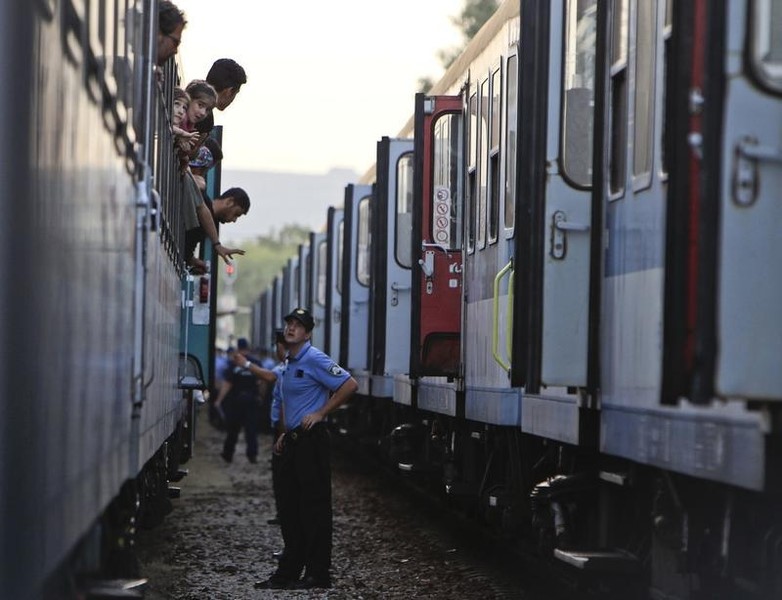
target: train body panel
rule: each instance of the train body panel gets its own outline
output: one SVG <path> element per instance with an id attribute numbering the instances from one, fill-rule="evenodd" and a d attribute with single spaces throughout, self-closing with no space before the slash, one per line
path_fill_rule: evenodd
<path id="1" fill-rule="evenodd" d="M 28 579 L 21 584 L 32 586 L 57 566 L 109 502 L 125 479 L 133 476 L 130 390 L 133 355 L 131 342 L 133 338 L 133 305 L 134 231 L 126 224 L 135 222 L 135 186 L 125 167 L 125 156 L 118 155 L 113 138 L 105 129 L 101 107 L 84 93 L 84 71 L 62 53 L 57 20 L 40 21 L 29 34 L 36 42 L 36 54 L 28 64 L 34 84 L 30 97 L 9 110 L 11 115 L 27 104 L 35 108 L 29 131 L 20 132 L 33 143 L 20 176 L 30 173 L 24 196 L 8 199 L 27 203 L 26 215 L 14 221 L 14 238 L 36 240 L 36 252 L 25 256 L 25 278 L 37 300 L 25 295 L 14 300 L 29 303 L 24 337 L 35 342 L 37 372 L 9 365 L 9 377 L 31 379 L 3 401 L 23 404 L 30 415 L 18 420 L 8 413 L 5 418 L 29 438 L 15 440 L 30 456 L 14 468 L 18 482 L 10 469 L 3 474 L 4 497 L 11 489 L 32 504 L 22 515 L 4 511 L 4 542 L 20 542 L 21 573 L 7 573 Z M 7 355 L 12 361 L 25 360 L 22 344 Z M 10 586 L 22 598 L 32 591 Z M 99 132 L 90 139 L 81 134 L 85 129 Z M 3 564 L 14 564 L 9 555 Z M 35 564 L 25 562 L 35 556 Z"/>
<path id="2" fill-rule="evenodd" d="M 773 261 L 766 260 L 769 249 L 775 247 L 775 225 L 782 216 L 782 206 L 778 200 L 782 182 L 782 103 L 778 89 L 776 95 L 754 83 L 748 70 L 751 59 L 743 59 L 745 49 L 768 38 L 767 25 L 761 12 L 747 24 L 749 15 L 741 2 L 730 2 L 725 62 L 726 78 L 725 114 L 720 209 L 721 236 L 718 251 L 717 329 L 719 338 L 716 371 L 716 393 L 723 397 L 744 397 L 759 400 L 782 400 L 782 373 L 775 358 L 782 352 L 782 320 L 778 316 L 779 302 L 782 297 L 782 278 Z M 760 356 L 752 350 L 759 346 L 769 350 Z M 744 41 L 747 34 L 751 41 Z"/>

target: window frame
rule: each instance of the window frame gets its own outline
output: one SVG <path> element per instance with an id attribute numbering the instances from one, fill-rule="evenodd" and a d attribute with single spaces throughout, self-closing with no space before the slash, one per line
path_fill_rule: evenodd
<path id="1" fill-rule="evenodd" d="M 772 10 L 774 3 L 780 4 L 780 14 L 782 14 L 782 0 L 752 0 L 748 5 L 747 30 L 745 37 L 745 60 L 750 77 L 761 89 L 776 96 L 782 96 L 782 58 L 771 67 L 771 75 L 760 54 L 766 49 L 760 45 L 764 42 L 769 42 L 772 36 L 768 35 L 772 20 Z"/>

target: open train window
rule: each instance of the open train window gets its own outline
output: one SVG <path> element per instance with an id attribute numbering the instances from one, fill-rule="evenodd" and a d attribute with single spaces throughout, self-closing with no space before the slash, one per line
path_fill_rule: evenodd
<path id="1" fill-rule="evenodd" d="M 755 0 L 751 4 L 750 28 L 748 38 L 748 49 L 751 68 L 754 76 L 765 89 L 778 94 L 782 93 L 782 0 Z"/>
<path id="2" fill-rule="evenodd" d="M 501 136 L 502 80 L 500 67 L 493 71 L 491 78 L 491 94 L 488 153 L 488 161 L 489 165 L 488 182 L 489 189 L 487 194 L 488 202 L 488 243 L 496 243 L 498 238 L 500 194 L 500 142 Z"/>
<path id="3" fill-rule="evenodd" d="M 518 133 L 518 58 L 515 54 L 507 58 L 507 79 L 505 133 L 505 178 L 504 201 L 504 225 L 508 238 L 513 235 L 515 215 L 515 199 L 517 173 L 516 168 Z"/>
<path id="4" fill-rule="evenodd" d="M 470 95 L 468 110 L 468 139 L 467 141 L 469 156 L 467 179 L 467 191 L 466 204 L 467 208 L 466 229 L 466 244 L 468 253 L 474 252 L 475 248 L 476 199 L 477 189 L 477 175 L 478 135 L 477 131 L 478 127 L 478 107 L 477 92 Z"/>
<path id="5" fill-rule="evenodd" d="M 370 270 L 371 266 L 370 261 L 371 235 L 371 207 L 370 200 L 371 196 L 366 196 L 359 201 L 358 206 L 357 240 L 356 255 L 356 276 L 358 283 L 363 286 L 368 287 L 370 283 Z"/>
<path id="6" fill-rule="evenodd" d="M 396 260 L 401 267 L 412 268 L 412 225 L 413 187 L 413 153 L 407 153 L 399 158 L 397 165 L 396 215 L 396 239 L 395 250 Z"/>
<path id="7" fill-rule="evenodd" d="M 327 287 L 327 271 L 328 261 L 327 244 L 326 239 L 318 243 L 317 252 L 317 262 L 316 301 L 319 306 L 325 307 L 326 303 Z"/>
<path id="8" fill-rule="evenodd" d="M 611 81 L 610 96 L 609 180 L 609 199 L 613 200 L 621 197 L 624 193 L 626 179 L 627 147 L 627 107 L 628 77 L 629 0 L 616 0 L 613 4 L 611 18 L 610 77 Z"/>
<path id="9" fill-rule="evenodd" d="M 569 0 L 566 16 L 565 63 L 563 82 L 564 96 L 562 119 L 562 160 L 563 172 L 568 181 L 577 187 L 588 188 L 592 185 L 593 162 L 592 148 L 594 104 L 597 0 Z"/>
<path id="10" fill-rule="evenodd" d="M 489 100 L 489 79 L 485 78 L 480 84 L 478 102 L 478 137 L 477 142 L 478 162 L 478 181 L 476 215 L 476 239 L 478 248 L 483 249 L 486 244 L 487 189 L 488 173 L 488 122 L 490 105 Z"/>
<path id="11" fill-rule="evenodd" d="M 657 0 L 645 0 L 637 3 L 636 12 L 635 59 L 634 114 L 633 165 L 634 190 L 642 189 L 651 185 L 651 177 L 654 139 L 653 133 L 655 82 L 655 65 L 657 30 Z"/>
<path id="12" fill-rule="evenodd" d="M 461 181 L 459 175 L 463 148 L 461 120 L 462 116 L 458 112 L 439 117 L 434 126 L 434 144 L 433 177 L 434 195 L 437 199 L 437 207 L 445 214 L 436 214 L 433 224 L 432 240 L 450 249 L 461 249 L 462 240 L 461 231 L 462 227 L 461 210 Z"/>

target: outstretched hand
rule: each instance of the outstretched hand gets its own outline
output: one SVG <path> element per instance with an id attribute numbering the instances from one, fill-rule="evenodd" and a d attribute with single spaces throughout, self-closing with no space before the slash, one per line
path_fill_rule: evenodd
<path id="1" fill-rule="evenodd" d="M 218 255 L 223 259 L 226 264 L 230 264 L 230 259 L 232 259 L 234 254 L 242 255 L 246 254 L 244 250 L 236 248 L 229 248 L 222 245 L 217 245 L 215 249 Z"/>

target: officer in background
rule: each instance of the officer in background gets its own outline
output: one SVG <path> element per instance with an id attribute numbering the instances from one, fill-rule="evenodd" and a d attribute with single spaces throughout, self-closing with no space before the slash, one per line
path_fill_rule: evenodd
<path id="1" fill-rule="evenodd" d="M 307 309 L 297 308 L 285 317 L 285 341 L 289 350 L 275 390 L 281 400 L 281 416 L 283 431 L 274 448 L 280 454 L 280 466 L 278 474 L 279 500 L 279 515 L 285 550 L 277 569 L 268 580 L 255 584 L 258 588 L 291 589 L 331 588 L 332 515 L 330 455 L 330 436 L 324 420 L 328 414 L 348 400 L 358 387 L 354 378 L 327 355 L 310 344 L 314 320 Z M 304 577 L 299 581 L 303 569 Z"/>
<path id="2" fill-rule="evenodd" d="M 250 354 L 248 341 L 244 338 L 239 338 L 236 351 L 231 357 L 231 363 L 224 373 L 225 378 L 214 406 L 224 414 L 226 436 L 221 456 L 227 463 L 232 461 L 240 429 L 244 429 L 247 459 L 252 463 L 257 463 L 258 447 L 258 428 L 260 420 L 260 400 L 256 378 L 251 369 L 253 365 L 258 365 L 259 360 Z"/>

